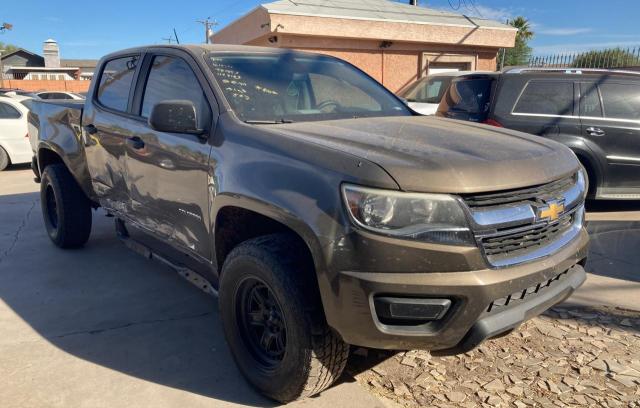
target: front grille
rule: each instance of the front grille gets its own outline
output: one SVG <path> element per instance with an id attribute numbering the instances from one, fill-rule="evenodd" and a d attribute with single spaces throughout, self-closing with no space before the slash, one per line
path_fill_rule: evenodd
<path id="1" fill-rule="evenodd" d="M 505 191 L 467 195 L 462 197 L 468 208 L 473 222 L 473 229 L 476 240 L 489 264 L 495 267 L 503 267 L 526 262 L 546 256 L 566 245 L 577 235 L 582 226 L 584 209 L 584 184 L 578 173 L 543 185 Z"/>
<path id="2" fill-rule="evenodd" d="M 535 201 L 545 197 L 556 197 L 561 196 L 563 192 L 570 188 L 576 182 L 575 175 L 546 184 L 522 189 L 507 190 L 498 192 L 467 195 L 463 196 L 465 203 L 471 208 L 503 205 L 526 201 Z"/>
<path id="3" fill-rule="evenodd" d="M 487 237 L 480 237 L 480 242 L 486 255 L 490 260 L 516 256 L 546 245 L 552 242 L 560 235 L 572 227 L 572 214 L 565 214 L 556 221 L 552 223 L 535 224 L 530 226 L 502 231 Z"/>

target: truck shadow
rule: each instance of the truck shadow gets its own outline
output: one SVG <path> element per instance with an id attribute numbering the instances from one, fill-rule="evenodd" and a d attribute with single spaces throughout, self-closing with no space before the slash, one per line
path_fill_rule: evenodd
<path id="1" fill-rule="evenodd" d="M 4 338 L 0 345 L 0 355 L 7 353 L 3 348 L 20 349 L 21 337 L 36 336 L 36 342 L 24 342 L 26 359 L 16 367 L 17 357 L 0 358 L 0 361 L 11 361 L 15 366 L 0 365 L 0 372 L 32 376 L 36 382 L 54 383 L 65 377 L 78 376 L 66 364 L 58 366 L 45 356 L 43 361 L 38 361 L 38 348 L 44 348 L 42 339 L 74 357 L 147 381 L 205 396 L 213 399 L 251 406 L 272 406 L 276 405 L 261 396 L 244 381 L 227 349 L 219 318 L 216 300 L 189 284 L 168 268 L 154 261 L 149 261 L 125 248 L 116 238 L 112 219 L 104 217 L 100 212 L 95 213 L 92 236 L 86 247 L 80 250 L 63 251 L 54 247 L 45 235 L 37 193 L 0 196 L 0 313 L 4 316 L 16 316 L 3 321 L 2 333 L 11 333 L 14 339 Z M 51 368 L 28 371 L 31 365 Z M 23 322 L 27 323 L 38 335 L 30 334 Z M 115 386 L 103 391 L 107 393 L 118 392 Z"/>

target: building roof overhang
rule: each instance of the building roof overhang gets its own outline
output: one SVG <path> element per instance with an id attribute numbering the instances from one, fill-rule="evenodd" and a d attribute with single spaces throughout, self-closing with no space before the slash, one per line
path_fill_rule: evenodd
<path id="1" fill-rule="evenodd" d="M 498 48 L 503 47 L 513 47 L 517 30 L 513 27 L 491 20 L 472 17 L 383 0 L 363 0 L 359 2 L 349 2 L 345 0 L 301 0 L 296 2 L 280 1 L 260 5 L 219 31 L 213 38 L 216 42 L 245 44 L 266 35 L 284 34 L 332 38 L 344 38 L 425 43 L 449 44 Z"/>

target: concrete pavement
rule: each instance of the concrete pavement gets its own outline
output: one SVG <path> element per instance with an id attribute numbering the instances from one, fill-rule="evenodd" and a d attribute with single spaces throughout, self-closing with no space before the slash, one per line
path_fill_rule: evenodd
<path id="1" fill-rule="evenodd" d="M 57 250 L 45 235 L 39 204 L 38 184 L 33 183 L 31 171 L 23 167 L 0 173 L 0 379 L 0 407 L 90 407 L 151 406 L 156 407 L 273 406 L 249 387 L 238 372 L 225 345 L 215 301 L 187 283 L 167 267 L 129 251 L 116 239 L 112 220 L 96 212 L 91 240 L 84 249 L 71 251 Z M 594 239 L 588 269 L 593 271 L 586 284 L 569 302 L 587 304 L 611 304 L 637 309 L 636 299 L 640 294 L 640 211 L 626 208 L 620 215 L 595 209 L 596 218 L 603 217 L 609 221 L 593 221 L 590 226 Z M 346 376 L 341 383 L 315 398 L 292 405 L 315 407 L 381 407 L 386 406 Z"/>

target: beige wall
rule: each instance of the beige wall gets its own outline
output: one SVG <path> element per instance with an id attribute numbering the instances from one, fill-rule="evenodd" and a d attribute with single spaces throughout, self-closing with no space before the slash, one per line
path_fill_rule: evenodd
<path id="1" fill-rule="evenodd" d="M 419 78 L 427 74 L 429 63 L 465 63 L 470 70 L 496 70 L 496 55 L 500 47 L 513 47 L 515 39 L 515 31 L 511 29 L 468 27 L 376 21 L 278 14 L 270 14 L 264 9 L 259 7 L 219 31 L 214 37 L 214 43 L 243 44 L 296 49 L 327 54 L 343 59 L 359 67 L 393 91 L 397 92 Z M 384 48 L 382 38 L 386 43 Z"/>
<path id="2" fill-rule="evenodd" d="M 255 45 L 289 48 L 325 54 L 337 57 L 347 61 L 363 70 L 394 92 L 399 91 L 419 78 L 427 74 L 428 65 L 425 61 L 430 59 L 441 62 L 471 62 L 469 69 L 494 71 L 496 67 L 496 57 L 498 49 L 485 48 L 480 50 L 476 47 L 446 46 L 434 44 L 406 43 L 394 42 L 387 48 L 380 48 L 381 41 L 309 37 L 278 34 L 276 43 L 269 42 L 268 38 L 275 35 L 264 36 L 249 43 Z"/>
<path id="3" fill-rule="evenodd" d="M 299 35 L 326 38 L 370 39 L 375 40 L 383 39 L 391 41 L 429 43 L 462 46 L 490 47 L 494 48 L 513 47 L 515 43 L 516 30 L 512 28 L 489 28 L 485 27 L 427 24 L 390 21 L 379 21 L 354 19 L 268 13 L 264 8 L 258 7 L 222 29 L 214 37 L 214 42 L 229 44 L 245 44 L 265 34 Z"/>

